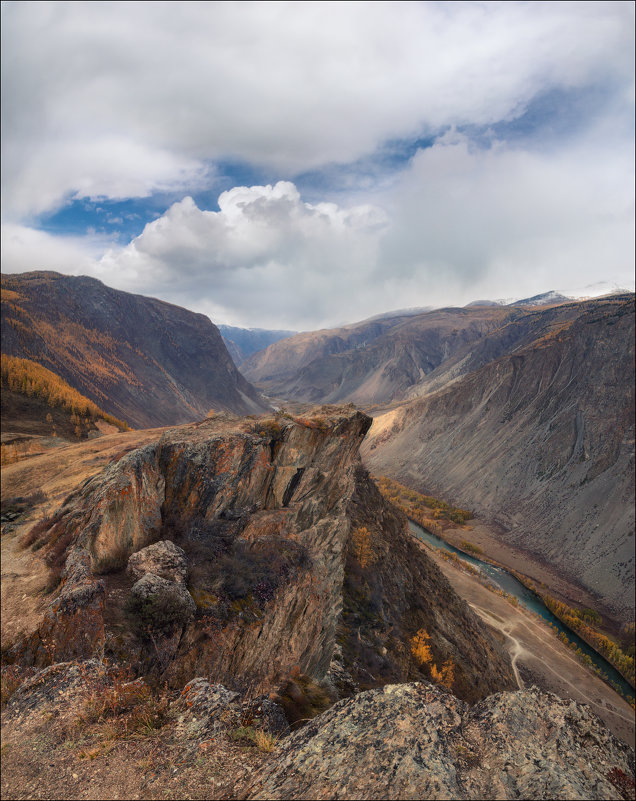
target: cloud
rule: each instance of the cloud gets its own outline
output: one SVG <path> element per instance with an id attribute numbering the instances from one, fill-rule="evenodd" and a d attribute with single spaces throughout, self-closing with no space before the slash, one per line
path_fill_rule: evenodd
<path id="1" fill-rule="evenodd" d="M 95 272 L 97 260 L 112 243 L 109 238 L 92 235 L 84 237 L 67 237 L 53 236 L 43 231 L 11 223 L 3 223 L 1 230 L 2 265 L 3 272 L 14 273 L 36 270 L 51 270 L 67 274 L 87 274 Z"/>
<path id="2" fill-rule="evenodd" d="M 568 92 L 593 84 L 616 99 L 633 97 L 633 5 L 629 3 L 178 3 L 15 2 L 2 4 L 3 202 L 5 218 L 21 221 L 55 208 L 71 197 L 137 198 L 169 187 L 188 191 L 217 159 L 232 158 L 267 168 L 283 178 L 333 163 L 348 163 L 376 150 L 386 140 L 436 134 L 451 125 L 486 126 L 520 117 L 536 95 L 556 87 Z"/>
<path id="3" fill-rule="evenodd" d="M 208 314 L 213 320 L 247 326 L 309 329 L 348 322 L 390 309 L 421 305 L 459 305 L 478 298 L 516 297 L 591 283 L 604 277 L 626 287 L 631 285 L 634 253 L 633 199 L 629 183 L 624 181 L 625 154 L 614 154 L 594 162 L 583 144 L 567 154 L 542 155 L 496 143 L 489 149 L 475 148 L 465 136 L 451 132 L 432 147 L 420 150 L 395 184 L 375 196 L 375 203 L 346 207 L 330 203 L 306 204 L 291 181 L 267 186 L 237 187 L 220 195 L 218 213 L 199 209 L 190 196 L 173 205 L 125 248 L 112 248 L 89 269 L 91 274 L 121 288 L 154 295 Z"/>
<path id="4" fill-rule="evenodd" d="M 351 321 L 395 307 L 468 302 L 476 297 L 516 296 L 596 282 L 600 275 L 624 285 L 633 279 L 633 204 L 634 5 L 622 2 L 484 3 L 158 3 L 10 2 L 2 4 L 3 270 L 45 269 L 91 274 L 118 288 L 154 295 L 209 314 L 215 321 L 246 325 L 306 328 Z M 87 238 L 53 236 L 38 230 L 38 219 L 72 201 L 65 218 L 87 229 Z M 133 207 L 106 203 L 148 197 L 133 206 L 144 231 L 125 246 L 121 234 L 99 239 L 95 228 L 113 230 Z M 219 196 L 217 212 L 201 208 L 241 170 L 236 182 L 268 186 L 235 186 Z M 105 220 L 88 199 L 109 210 Z"/>
<path id="5" fill-rule="evenodd" d="M 361 281 L 367 268 L 377 262 L 376 251 L 380 233 L 387 224 L 386 215 L 379 209 L 366 204 L 344 209 L 332 203 L 310 204 L 303 202 L 295 186 L 289 182 L 279 182 L 273 186 L 237 187 L 219 196 L 219 212 L 200 210 L 189 196 L 172 205 L 166 214 L 146 226 L 142 234 L 123 249 L 110 249 L 90 273 L 97 277 L 106 276 L 120 287 L 139 292 L 152 286 L 152 293 L 209 314 L 218 321 L 230 320 L 247 325 L 255 324 L 276 326 L 284 318 L 288 325 L 304 328 L 336 319 L 349 319 L 353 296 L 370 298 L 374 292 Z"/>
<path id="6" fill-rule="evenodd" d="M 476 297 L 519 296 L 598 280 L 599 275 L 613 275 L 629 285 L 633 270 L 634 248 L 634 206 L 632 182 L 625 177 L 634 171 L 630 144 L 610 152 L 598 142 L 583 141 L 557 152 L 538 153 L 496 142 L 488 149 L 474 147 L 466 137 L 452 132 L 428 149 L 421 150 L 383 201 L 393 221 L 378 251 L 379 272 L 391 265 L 392 279 L 399 281 L 420 278 L 434 302 L 453 297 L 455 302 L 470 301 Z"/>

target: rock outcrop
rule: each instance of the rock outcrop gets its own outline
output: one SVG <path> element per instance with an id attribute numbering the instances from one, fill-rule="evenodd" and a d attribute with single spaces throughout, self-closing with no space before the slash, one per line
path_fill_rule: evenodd
<path id="1" fill-rule="evenodd" d="M 107 655 L 133 663 L 140 672 L 157 671 L 175 687 L 200 675 L 238 690 L 248 684 L 267 691 L 294 673 L 321 682 L 328 674 L 338 640 L 351 686 L 374 687 L 393 681 L 429 677 L 431 666 L 413 656 L 412 639 L 425 629 L 436 664 L 454 663 L 454 689 L 469 701 L 515 685 L 507 655 L 408 534 L 405 517 L 383 501 L 359 463 L 358 449 L 371 420 L 351 407 L 324 407 L 305 418 L 238 419 L 223 415 L 167 432 L 159 441 L 126 455 L 72 493 L 35 545 L 49 561 L 66 559 L 67 569 L 80 552 L 106 587 L 107 598 L 101 617 L 106 633 Z M 62 619 L 54 635 L 61 644 L 71 637 Z M 177 577 L 183 574 L 183 553 L 189 573 L 187 588 Z M 95 653 L 81 653 L 84 658 L 100 654 L 104 639 L 96 638 Z"/>
<path id="2" fill-rule="evenodd" d="M 634 786 L 634 752 L 614 737 L 588 708 L 535 689 L 491 696 L 471 708 L 446 691 L 424 683 L 400 685 L 390 685 L 342 701 L 285 740 L 279 747 L 276 759 L 259 772 L 248 791 L 248 799 L 487 799 L 623 799 L 625 789 Z"/>

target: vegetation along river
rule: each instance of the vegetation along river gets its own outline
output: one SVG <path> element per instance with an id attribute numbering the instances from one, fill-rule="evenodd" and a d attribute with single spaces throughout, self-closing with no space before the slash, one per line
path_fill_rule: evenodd
<path id="1" fill-rule="evenodd" d="M 627 700 L 634 699 L 634 690 L 615 668 L 596 651 L 585 642 L 571 629 L 560 621 L 544 604 L 538 596 L 522 584 L 506 570 L 483 561 L 454 547 L 414 522 L 409 520 L 410 530 L 417 538 L 434 547 L 454 554 L 477 569 L 499 588 L 517 599 L 519 603 L 545 620 L 560 633 L 564 633 L 568 639 L 572 643 L 591 659 L 592 664 L 603 678 Z"/>

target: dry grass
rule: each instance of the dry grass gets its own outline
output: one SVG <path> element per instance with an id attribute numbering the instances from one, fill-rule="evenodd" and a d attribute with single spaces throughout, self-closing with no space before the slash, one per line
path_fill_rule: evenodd
<path id="1" fill-rule="evenodd" d="M 261 729 L 256 729 L 254 736 L 254 741 L 256 746 L 263 752 L 268 753 L 274 751 L 278 742 L 278 737 Z"/>
<path id="2" fill-rule="evenodd" d="M 119 677 L 115 677 L 112 686 L 104 688 L 97 687 L 86 698 L 75 723 L 78 729 L 97 723 L 101 739 L 108 740 L 126 739 L 131 736 L 152 735 L 166 723 L 170 699 L 166 687 L 156 694 L 143 681 L 125 681 Z"/>

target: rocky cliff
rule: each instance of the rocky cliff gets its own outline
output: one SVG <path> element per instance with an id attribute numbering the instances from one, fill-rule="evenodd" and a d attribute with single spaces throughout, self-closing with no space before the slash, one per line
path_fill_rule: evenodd
<path id="1" fill-rule="evenodd" d="M 284 741 L 275 760 L 257 774 L 246 795 L 250 799 L 598 799 L 633 798 L 634 777 L 633 751 L 611 735 L 590 709 L 536 690 L 493 695 L 471 708 L 450 694 L 424 683 L 388 686 L 344 700 Z"/>
<path id="2" fill-rule="evenodd" d="M 515 685 L 509 662 L 502 649 L 409 536 L 405 518 L 383 500 L 359 463 L 358 448 L 372 420 L 351 407 L 324 407 L 306 418 L 241 419 L 223 415 L 166 432 L 159 441 L 127 454 L 72 493 L 53 519 L 37 524 L 27 540 L 54 570 L 61 570 L 61 585 L 39 629 L 15 648 L 15 658 L 36 665 L 105 655 L 133 665 L 137 672 L 160 675 L 176 687 L 201 674 L 236 689 L 250 684 L 268 689 L 295 675 L 323 682 L 334 697 L 358 686 L 380 686 L 388 682 L 431 677 L 433 666 L 453 666 L 446 680 L 461 697 L 472 700 Z M 428 659 L 418 659 L 412 643 L 417 636 L 428 638 Z"/>
<path id="3" fill-rule="evenodd" d="M 375 473 L 389 475 L 422 491 L 437 494 L 503 527 L 506 539 L 532 553 L 538 561 L 546 561 L 593 593 L 608 612 L 624 620 L 633 617 L 634 553 L 634 296 L 592 301 L 537 313 L 551 323 L 539 338 L 527 331 L 527 319 L 512 323 L 484 339 L 462 366 L 463 374 L 432 388 L 421 398 L 377 418 L 363 450 L 365 462 Z"/>
<path id="4" fill-rule="evenodd" d="M 268 406 L 254 389 L 237 371 L 217 329 L 207 317 L 158 300 L 115 290 L 92 278 L 65 276 L 51 271 L 2 276 L 2 349 L 5 354 L 30 359 L 51 370 L 107 412 L 135 427 L 172 425 L 200 419 L 212 408 L 242 414 L 264 412 Z"/>

